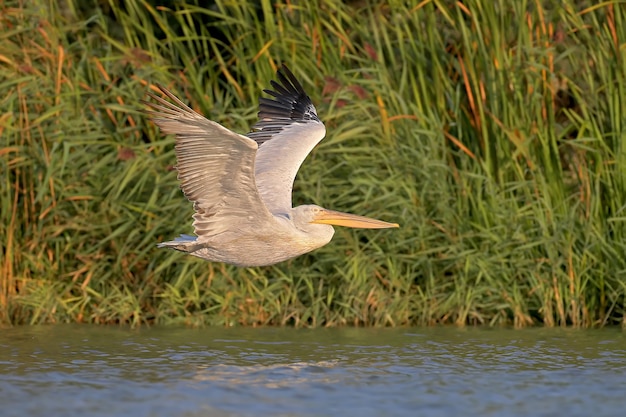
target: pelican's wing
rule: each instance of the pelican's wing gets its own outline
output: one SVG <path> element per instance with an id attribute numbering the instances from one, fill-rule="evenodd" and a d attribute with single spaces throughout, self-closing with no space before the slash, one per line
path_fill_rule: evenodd
<path id="1" fill-rule="evenodd" d="M 158 103 L 143 102 L 151 108 L 147 112 L 165 134 L 176 134 L 176 150 L 178 177 L 184 194 L 194 205 L 195 212 L 193 226 L 200 240 L 216 235 L 250 221 L 259 222 L 272 217 L 259 196 L 255 182 L 254 174 L 255 158 L 258 146 L 256 142 L 247 137 L 233 132 L 215 122 L 209 120 L 191 109 L 166 89 L 160 86 L 161 90 L 174 104 L 150 93 L 147 94 Z"/>
<path id="2" fill-rule="evenodd" d="M 274 214 L 287 212 L 292 206 L 292 187 L 297 171 L 308 154 L 325 136 L 325 127 L 318 117 L 315 108 L 299 82 L 287 67 L 283 65 L 277 73 L 278 82 L 271 81 L 272 90 L 263 90 L 275 99 L 261 98 L 258 115 L 260 120 L 253 127 L 253 131 L 246 135 L 259 144 L 256 159 L 255 175 L 257 188 L 267 208 Z"/>

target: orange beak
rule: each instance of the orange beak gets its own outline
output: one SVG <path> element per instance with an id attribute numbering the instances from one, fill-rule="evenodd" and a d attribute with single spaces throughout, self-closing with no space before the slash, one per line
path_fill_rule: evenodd
<path id="1" fill-rule="evenodd" d="M 393 228 L 397 228 L 400 226 L 396 223 L 390 223 L 379 220 L 357 215 L 330 210 L 323 209 L 315 218 L 311 223 L 320 224 L 325 224 L 355 228 L 374 229 Z"/>

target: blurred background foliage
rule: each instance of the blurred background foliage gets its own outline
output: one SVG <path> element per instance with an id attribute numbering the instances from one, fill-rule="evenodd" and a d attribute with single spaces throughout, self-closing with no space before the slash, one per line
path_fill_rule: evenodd
<path id="1" fill-rule="evenodd" d="M 297 326 L 478 324 L 599 326 L 626 323 L 625 199 L 626 157 L 624 125 L 626 6 L 620 2 L 471 0 L 467 1 L 206 1 L 8 0 L 0 5 L 0 249 L 0 322 L 6 324 L 72 322 L 111 323 L 184 323 L 190 325 L 293 325 Z M 243 134 L 255 123 L 258 99 L 282 62 L 289 65 L 310 95 L 329 134 L 304 163 L 294 186 L 294 204 L 312 203 L 401 223 L 399 231 L 365 231 L 338 229 L 331 244 L 305 256 L 270 267 L 241 269 L 155 248 L 156 243 L 190 231 L 192 209 L 177 186 L 172 137 L 164 137 L 142 116 L 140 100 L 159 82 L 209 118 Z"/>

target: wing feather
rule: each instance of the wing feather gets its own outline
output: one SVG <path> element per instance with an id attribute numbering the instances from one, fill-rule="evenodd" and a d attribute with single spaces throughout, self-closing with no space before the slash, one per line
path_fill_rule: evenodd
<path id="1" fill-rule="evenodd" d="M 147 94 L 156 102 L 143 102 L 151 109 L 146 111 L 165 134 L 176 134 L 175 150 L 177 159 L 178 176 L 183 193 L 194 205 L 193 226 L 199 242 L 251 221 L 253 213 L 255 222 L 263 221 L 263 216 L 269 220 L 272 216 L 264 205 L 255 182 L 255 159 L 258 147 L 256 142 L 247 137 L 233 132 L 217 123 L 207 119 L 190 108 L 164 87 L 158 87 L 172 102 L 166 100 L 151 93 Z"/>
<path id="2" fill-rule="evenodd" d="M 278 81 L 271 81 L 272 90 L 263 90 L 275 99 L 260 98 L 258 118 L 261 120 L 253 126 L 253 131 L 246 135 L 259 145 L 256 157 L 255 174 L 257 187 L 260 195 L 269 211 L 275 214 L 287 212 L 292 206 L 292 189 L 295 178 L 302 163 L 314 147 L 324 138 L 326 131 L 324 125 L 319 119 L 315 108 L 300 83 L 289 69 L 284 64 L 277 74 Z"/>

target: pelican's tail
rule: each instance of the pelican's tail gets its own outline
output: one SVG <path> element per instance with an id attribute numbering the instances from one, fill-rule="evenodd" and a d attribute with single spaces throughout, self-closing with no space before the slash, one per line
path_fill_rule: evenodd
<path id="1" fill-rule="evenodd" d="M 157 244 L 157 247 L 161 248 L 165 247 L 177 250 L 183 252 L 192 252 L 198 249 L 197 237 L 189 235 L 183 234 L 172 241 L 162 242 Z"/>

